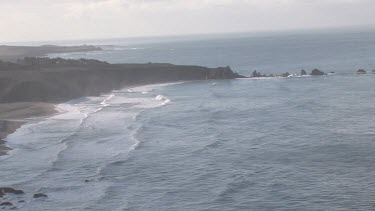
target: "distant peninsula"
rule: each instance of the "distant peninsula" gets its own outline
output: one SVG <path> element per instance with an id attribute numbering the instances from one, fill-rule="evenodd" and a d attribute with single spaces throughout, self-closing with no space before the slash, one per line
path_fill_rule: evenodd
<path id="1" fill-rule="evenodd" d="M 15 62 L 18 59 L 22 59 L 25 57 L 43 57 L 49 55 L 47 54 L 60 53 L 84 52 L 96 51 L 100 51 L 103 50 L 99 47 L 91 45 L 69 46 L 46 45 L 38 46 L 14 46 L 0 45 L 0 60 L 7 61 Z"/>

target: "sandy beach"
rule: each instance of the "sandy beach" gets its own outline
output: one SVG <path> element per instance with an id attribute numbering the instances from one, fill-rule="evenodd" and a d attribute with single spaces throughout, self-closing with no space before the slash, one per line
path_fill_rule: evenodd
<path id="1" fill-rule="evenodd" d="M 28 122 L 28 118 L 34 117 L 38 117 L 47 116 L 52 114 L 56 112 L 53 104 L 47 103 L 23 102 L 18 103 L 4 103 L 0 104 L 0 156 L 6 155 L 10 148 L 6 146 L 5 138 L 10 134 L 14 133 L 21 125 Z"/>

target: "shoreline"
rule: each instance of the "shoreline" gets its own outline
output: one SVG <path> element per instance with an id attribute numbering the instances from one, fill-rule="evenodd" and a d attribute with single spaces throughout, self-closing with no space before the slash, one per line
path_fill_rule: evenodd
<path id="1" fill-rule="evenodd" d="M 52 115 L 58 112 L 55 108 L 55 104 L 48 103 L 32 102 L 22 102 L 20 103 L 1 103 L 0 106 L 0 156 L 7 155 L 10 150 L 13 150 L 6 145 L 6 138 L 10 135 L 17 131 L 22 125 L 29 122 L 28 118 L 42 117 Z"/>
<path id="2" fill-rule="evenodd" d="M 0 157 L 7 155 L 9 151 L 14 150 L 7 146 L 6 138 L 10 135 L 14 133 L 23 125 L 28 123 L 30 118 L 47 117 L 56 114 L 66 112 L 63 110 L 59 110 L 57 106 L 62 103 L 58 103 L 52 104 L 53 103 L 33 102 L 21 102 L 17 103 L 0 103 Z M 176 81 L 178 82 L 155 83 L 145 84 L 141 84 L 130 86 L 126 86 L 120 89 L 135 89 L 141 87 L 157 85 L 167 85 L 165 86 L 171 85 L 189 82 L 192 81 Z M 82 98 L 82 97 L 62 102 L 63 103 L 68 103 L 74 100 Z M 102 95 L 108 94 L 116 90 L 116 88 L 107 93 L 103 93 Z"/>
<path id="3" fill-rule="evenodd" d="M 10 150 L 5 145 L 5 140 L 8 135 L 14 133 L 24 122 L 28 122 L 27 118 L 47 116 L 56 112 L 54 105 L 87 96 L 99 96 L 117 89 L 121 89 L 125 87 L 130 87 L 164 83 L 174 83 L 184 81 L 206 80 L 217 79 L 232 79 L 244 77 L 233 71 L 229 66 L 225 67 L 210 68 L 206 67 L 190 65 L 176 65 L 164 63 L 128 64 L 112 64 L 98 60 L 86 59 L 75 60 L 58 58 L 50 58 L 28 57 L 14 62 L 0 62 L 0 156 L 5 154 Z M 43 46 L 40 48 L 50 48 L 50 46 Z"/>

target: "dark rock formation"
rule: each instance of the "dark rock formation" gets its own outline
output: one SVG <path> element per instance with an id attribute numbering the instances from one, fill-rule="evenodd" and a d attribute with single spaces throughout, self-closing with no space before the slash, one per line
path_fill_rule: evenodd
<path id="1" fill-rule="evenodd" d="M 320 69 L 316 69 L 312 70 L 312 71 L 310 75 L 314 76 L 318 76 L 325 75 L 325 73 L 324 72 L 319 70 Z"/>
<path id="2" fill-rule="evenodd" d="M 373 71 L 371 72 L 375 74 L 375 70 L 371 70 Z"/>
<path id="3" fill-rule="evenodd" d="M 283 77 L 287 77 L 291 74 L 288 72 L 284 73 L 280 76 Z"/>
<path id="4" fill-rule="evenodd" d="M 49 197 L 45 194 L 41 193 L 37 193 L 33 195 L 33 198 L 44 198 Z"/>
<path id="5" fill-rule="evenodd" d="M 259 73 L 255 70 L 254 70 L 251 76 L 252 77 L 261 77 L 261 74 Z"/>
<path id="6" fill-rule="evenodd" d="M 14 205 L 10 202 L 2 202 L 0 205 L 1 206 L 12 206 Z"/>
<path id="7" fill-rule="evenodd" d="M 363 69 L 359 69 L 358 71 L 357 69 L 357 74 L 366 74 L 367 72 L 367 71 Z"/>
<path id="8" fill-rule="evenodd" d="M 253 72 L 250 77 L 254 78 L 265 77 L 273 77 L 272 73 L 270 76 L 269 76 L 265 74 L 260 74 L 262 73 L 258 72 L 256 70 L 254 71 Z"/>
<path id="9" fill-rule="evenodd" d="M 7 187 L 4 187 L 0 188 L 0 193 L 2 193 L 4 195 L 9 193 L 12 194 L 21 195 L 19 194 L 24 194 L 24 191 L 15 189 L 13 188 Z"/>
<path id="10" fill-rule="evenodd" d="M 303 69 L 302 68 L 300 75 L 302 76 L 307 75 L 307 72 Z"/>

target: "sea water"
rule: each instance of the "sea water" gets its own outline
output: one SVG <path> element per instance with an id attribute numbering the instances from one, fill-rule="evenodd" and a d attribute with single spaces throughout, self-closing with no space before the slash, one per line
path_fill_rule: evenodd
<path id="1" fill-rule="evenodd" d="M 255 210 L 374 210 L 375 196 L 375 110 L 375 74 L 358 75 L 354 73 L 358 68 L 375 69 L 375 37 L 373 32 L 356 33 L 352 33 L 250 37 L 127 45 L 126 42 L 104 47 L 105 51 L 58 55 L 67 58 L 92 58 L 115 62 L 169 62 L 179 64 L 195 64 L 213 67 L 230 65 L 233 69 L 245 75 L 255 69 L 266 73 L 297 72 L 303 68 L 307 70 L 318 68 L 335 74 L 318 77 L 307 77 L 194 81 L 170 84 L 129 87 L 99 96 L 78 99 L 56 106 L 62 112 L 47 119 L 37 119 L 29 124 L 23 126 L 7 139 L 8 145 L 14 149 L 9 156 L 0 157 L 0 186 L 12 186 L 26 191 L 24 196 L 12 196 L 8 199 L 20 210 Z M 47 194 L 49 198 L 33 199 L 31 194 L 40 192 Z"/>

